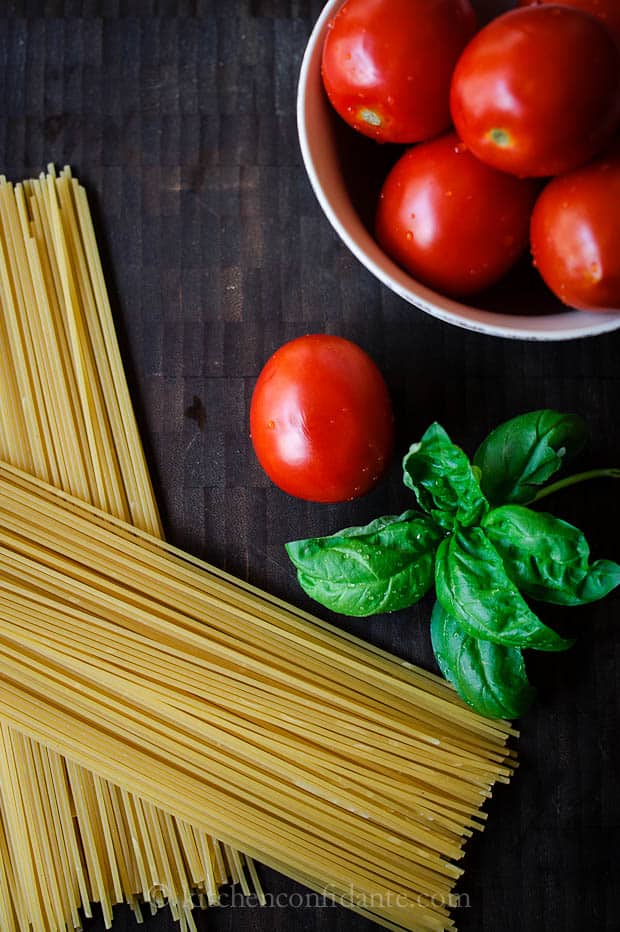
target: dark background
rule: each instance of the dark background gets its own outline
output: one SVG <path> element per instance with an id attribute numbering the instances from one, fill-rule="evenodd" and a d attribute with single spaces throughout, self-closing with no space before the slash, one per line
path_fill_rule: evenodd
<path id="1" fill-rule="evenodd" d="M 134 398 L 170 541 L 300 604 L 307 604 L 282 551 L 285 540 L 322 533 L 408 507 L 410 500 L 399 479 L 398 458 L 435 418 L 471 453 L 489 428 L 516 412 L 544 406 L 583 413 L 593 432 L 582 467 L 619 464 L 618 398 L 620 334 L 556 345 L 504 341 L 447 327 L 404 303 L 377 283 L 342 247 L 317 205 L 300 162 L 294 114 L 297 73 L 306 39 L 322 4 L 316 0 L 240 0 L 141 4 L 109 0 L 26 0 L 0 5 L 0 167 L 13 180 L 39 172 L 48 161 L 69 162 L 88 188 Z M 511 786 L 497 789 L 486 832 L 469 846 L 461 889 L 471 903 L 455 917 L 462 932 L 575 932 L 618 929 L 620 802 L 618 790 L 618 704 L 619 600 L 617 595 L 598 605 L 570 611 L 570 625 L 580 636 L 577 648 L 565 655 L 537 655 L 527 661 L 540 698 L 521 724 L 520 768 Z M 272 487 L 253 459 L 246 420 L 253 384 L 264 361 L 283 341 L 306 332 L 329 332 L 351 337 L 370 352 L 386 375 L 395 404 L 398 432 L 397 457 L 387 482 L 358 503 L 329 507 L 295 501 Z M 201 930 L 367 932 L 375 926 L 343 910 L 228 908 L 196 916 Z M 596 555 L 620 558 L 618 488 L 605 480 L 550 499 L 550 509 L 585 528 Z M 375 620 L 336 622 L 420 664 L 431 667 L 428 600 L 407 613 Z M 263 885 L 273 894 L 301 889 L 277 874 L 262 868 Z M 176 929 L 167 911 L 145 923 L 147 932 Z M 137 929 L 128 911 L 120 909 L 115 932 Z M 86 924 L 90 932 L 104 929 L 97 921 Z"/>

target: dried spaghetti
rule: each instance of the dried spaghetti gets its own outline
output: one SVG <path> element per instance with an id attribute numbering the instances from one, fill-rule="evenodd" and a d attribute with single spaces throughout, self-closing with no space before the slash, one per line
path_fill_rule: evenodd
<path id="1" fill-rule="evenodd" d="M 439 930 L 453 926 L 446 911 L 464 841 L 480 823 L 478 813 L 494 782 L 510 778 L 511 758 L 505 747 L 510 726 L 479 717 L 462 705 L 447 683 L 379 651 L 266 595 L 8 467 L 0 466 L 0 702 L 9 723 L 116 784 L 188 822 L 213 830 L 222 840 L 367 913 L 389 928 Z"/>
<path id="2" fill-rule="evenodd" d="M 51 166 L 48 175 L 13 186 L 0 178 L 0 458 L 154 534 L 161 535 L 161 525 L 122 366 L 85 191 L 66 168 L 58 178 Z M 0 731 L 0 926 L 12 932 L 53 932 L 79 926 L 79 912 L 90 915 L 90 901 L 100 901 L 107 927 L 112 923 L 112 904 L 126 900 L 140 917 L 140 901 L 147 901 L 153 909 L 167 901 L 183 928 L 195 928 L 191 915 L 191 895 L 197 893 L 204 903 L 218 901 L 218 887 L 230 879 L 246 882 L 246 859 L 205 832 L 172 817 L 5 726 Z"/>

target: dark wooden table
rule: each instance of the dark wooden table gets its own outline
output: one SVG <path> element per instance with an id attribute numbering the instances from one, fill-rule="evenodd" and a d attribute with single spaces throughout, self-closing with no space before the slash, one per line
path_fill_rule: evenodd
<path id="1" fill-rule="evenodd" d="M 583 467 L 619 463 L 618 410 L 620 335 L 556 345 L 502 341 L 448 327 L 407 305 L 378 284 L 343 248 L 317 206 L 300 162 L 294 113 L 297 72 L 306 39 L 321 6 L 319 0 L 225 0 L 136 3 L 129 0 L 9 0 L 0 6 L 0 147 L 2 172 L 15 179 L 37 173 L 49 161 L 71 164 L 91 194 L 127 369 L 170 540 L 301 605 L 307 605 L 283 552 L 285 540 L 333 530 L 407 507 L 396 459 L 388 480 L 369 496 L 352 504 L 329 507 L 295 501 L 271 486 L 253 459 L 248 433 L 248 405 L 256 375 L 271 352 L 289 338 L 308 332 L 332 332 L 353 338 L 370 352 L 387 376 L 397 414 L 399 456 L 435 418 L 470 452 L 490 427 L 519 411 L 546 406 L 583 413 L 593 429 Z M 461 932 L 576 932 L 618 929 L 620 821 L 617 658 L 620 647 L 618 596 L 572 614 L 580 636 L 578 648 L 566 654 L 531 658 L 528 664 L 540 698 L 521 724 L 520 768 L 511 786 L 499 789 L 489 808 L 489 829 L 468 848 L 458 921 Z M 341 908 L 295 909 L 296 896 L 289 907 L 214 909 L 196 921 L 213 932 L 281 930 L 363 931 L 373 926 Z M 620 558 L 618 488 L 603 482 L 555 498 L 553 510 L 586 529 L 596 554 Z M 428 600 L 407 613 L 375 620 L 337 623 L 422 665 L 432 667 Z M 303 892 L 285 878 L 263 868 L 263 884 L 273 895 Z M 176 929 L 167 912 L 145 923 L 148 932 Z M 118 910 L 116 932 L 136 929 L 128 911 Z M 203 406 L 205 422 L 190 415 Z M 90 932 L 104 929 L 94 920 Z"/>

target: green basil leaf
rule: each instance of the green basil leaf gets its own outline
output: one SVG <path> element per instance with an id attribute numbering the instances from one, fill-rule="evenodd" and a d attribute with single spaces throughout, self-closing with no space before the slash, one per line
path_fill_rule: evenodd
<path id="1" fill-rule="evenodd" d="M 468 526 L 478 523 L 488 508 L 488 504 L 482 492 L 476 475 L 465 453 L 451 441 L 449 436 L 441 426 L 435 423 L 426 432 L 419 443 L 413 444 L 403 460 L 404 484 L 414 491 L 420 507 L 429 514 L 438 525 L 448 530 L 458 525 Z"/>
<path id="2" fill-rule="evenodd" d="M 550 651 L 559 651 L 570 647 L 572 643 L 563 639 L 540 621 L 527 604 L 507 574 L 501 557 L 481 528 L 460 529 L 440 544 L 436 559 L 436 581 L 437 597 L 446 611 L 454 616 L 463 629 L 471 636 L 510 646 Z"/>
<path id="3" fill-rule="evenodd" d="M 583 447 L 587 436 L 586 424 L 581 417 L 545 409 L 520 415 L 500 425 L 489 434 L 474 456 L 474 463 L 481 471 L 481 488 L 491 504 L 513 503 L 526 504 L 534 500 L 538 489 L 559 470 L 565 459 L 578 454 Z"/>
<path id="4" fill-rule="evenodd" d="M 363 617 L 379 613 L 396 611 L 410 606 L 420 599 L 432 585 L 435 553 L 443 534 L 426 516 L 414 511 L 408 511 L 401 515 L 382 517 L 363 527 L 347 528 L 331 536 L 291 542 L 286 545 L 287 552 L 298 572 L 298 579 L 304 591 L 319 603 L 332 610 L 347 615 Z"/>
<path id="5" fill-rule="evenodd" d="M 536 691 L 529 684 L 521 649 L 472 637 L 463 630 L 454 617 L 437 601 L 432 614 L 431 623 L 431 636 L 434 653 L 442 673 L 448 681 L 452 683 L 463 700 L 482 715 L 491 718 L 518 718 L 530 707 Z"/>
<path id="6" fill-rule="evenodd" d="M 583 533 L 574 526 L 547 513 L 540 513 L 518 505 L 508 505 L 496 509 L 488 514 L 483 523 L 486 533 L 502 558 L 508 575 L 526 595 L 539 600 L 567 606 L 584 604 L 602 598 L 620 584 L 620 565 L 603 559 L 590 565 L 590 549 Z"/>

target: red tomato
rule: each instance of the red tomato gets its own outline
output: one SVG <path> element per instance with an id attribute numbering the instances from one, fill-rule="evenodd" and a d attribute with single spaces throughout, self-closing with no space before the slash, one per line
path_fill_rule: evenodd
<path id="1" fill-rule="evenodd" d="M 356 344 L 337 336 L 316 334 L 301 337 L 282 346 L 268 361 L 259 376 L 252 398 L 250 414 L 251 437 L 258 460 L 272 481 L 286 492 L 303 499 L 320 502 L 335 502 L 353 499 L 370 490 L 380 478 L 387 465 L 393 442 L 393 418 L 390 400 L 383 377 L 370 357 Z"/>
<path id="2" fill-rule="evenodd" d="M 599 21 L 579 10 L 557 5 L 544 5 L 513 10 L 490 22 L 468 45 L 457 64 L 452 82 L 451 105 L 453 118 L 457 131 L 476 156 L 496 168 L 522 176 L 550 176 L 576 168 L 597 154 L 610 139 L 620 117 L 620 54 L 608 32 Z"/>
<path id="3" fill-rule="evenodd" d="M 593 15 L 602 21 L 615 39 L 618 46 L 620 46 L 620 4 L 619 0 L 561 0 L 562 4 L 580 9 Z M 520 0 L 519 6 L 525 6 L 538 5 L 542 3 L 550 3 L 554 0 Z"/>
<path id="4" fill-rule="evenodd" d="M 562 301 L 574 307 L 594 311 L 620 310 L 620 154 L 615 154 L 550 182 L 542 192 L 533 212 L 531 230 L 532 250 L 537 267 L 547 284 Z"/>
<path id="5" fill-rule="evenodd" d="M 410 149 L 396 164 L 386 179 L 380 198 L 376 221 L 376 236 L 386 252 L 421 281 L 441 292 L 456 296 L 472 294 L 494 283 L 508 270 L 527 246 L 530 214 L 539 188 L 536 182 L 516 178 L 488 167 L 473 156 L 453 133 Z"/>
<path id="6" fill-rule="evenodd" d="M 330 23 L 323 50 L 322 67 L 323 81 L 331 103 L 343 119 L 355 129 L 381 142 L 411 143 L 433 137 L 450 126 L 449 99 L 450 78 L 457 58 L 476 28 L 475 16 L 469 0 L 347 0 Z"/>

